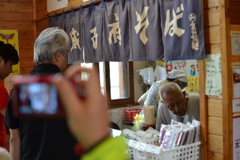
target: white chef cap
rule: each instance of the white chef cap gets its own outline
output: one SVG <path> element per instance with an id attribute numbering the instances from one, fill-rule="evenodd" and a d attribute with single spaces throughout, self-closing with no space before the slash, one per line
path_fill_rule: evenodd
<path id="1" fill-rule="evenodd" d="M 186 76 L 183 70 L 172 70 L 168 73 L 167 78 L 174 79 L 176 79 L 180 81 L 185 82 L 187 83 L 188 81 Z"/>

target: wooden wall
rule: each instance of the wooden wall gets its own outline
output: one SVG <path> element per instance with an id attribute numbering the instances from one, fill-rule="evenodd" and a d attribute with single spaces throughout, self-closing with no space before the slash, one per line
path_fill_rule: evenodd
<path id="1" fill-rule="evenodd" d="M 206 49 L 208 54 L 213 54 L 220 53 L 222 60 L 222 96 L 205 96 L 204 93 L 201 93 L 201 117 L 202 127 L 203 149 L 203 159 L 215 160 L 228 159 L 233 159 L 232 151 L 233 153 L 232 138 L 232 107 L 233 81 L 232 77 L 231 60 L 230 28 L 230 24 L 236 24 L 240 25 L 240 0 L 203 0 L 204 16 L 205 35 Z M 203 80 L 205 79 L 205 75 L 203 72 L 201 75 Z M 205 84 L 200 84 L 203 91 Z M 204 62 L 201 64 L 204 65 Z M 204 66 L 201 67 L 204 69 Z"/>
<path id="2" fill-rule="evenodd" d="M 34 35 L 33 14 L 33 1 L 31 0 L 0 0 L 0 30 L 18 30 L 19 44 L 20 67 L 20 74 L 24 75 L 25 74 L 29 74 L 32 67 L 34 66 L 33 61 L 33 49 Z"/>
<path id="3" fill-rule="evenodd" d="M 222 96 L 205 96 L 205 70 L 204 59 L 200 64 L 200 78 L 202 82 L 200 85 L 201 90 L 200 95 L 200 119 L 202 126 L 201 130 L 202 146 L 202 150 L 201 159 L 218 160 L 224 159 L 223 156 L 223 128 L 222 105 Z M 219 0 L 203 0 L 202 2 L 203 6 L 204 22 L 205 42 L 206 46 L 206 54 L 212 54 L 221 53 L 221 40 L 220 11 L 220 4 Z"/>
<path id="4" fill-rule="evenodd" d="M 36 36 L 38 36 L 41 31 L 48 27 L 48 21 L 46 15 L 48 14 L 47 9 L 47 0 L 35 0 L 36 8 L 36 15 L 35 15 L 36 17 L 34 18 L 36 22 Z M 68 7 L 65 8 L 68 8 L 74 6 L 76 6 L 82 4 L 82 0 L 68 0 Z"/>

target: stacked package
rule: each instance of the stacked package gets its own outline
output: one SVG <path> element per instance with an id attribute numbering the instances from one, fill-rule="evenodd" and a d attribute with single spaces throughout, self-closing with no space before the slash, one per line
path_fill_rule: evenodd
<path id="1" fill-rule="evenodd" d="M 149 129 L 145 131 L 141 131 L 141 130 L 135 132 L 131 130 L 127 129 L 125 129 L 123 130 L 121 135 L 128 139 L 134 140 L 137 141 L 145 141 L 156 137 L 157 139 L 159 136 L 159 132 L 150 127 Z"/>
<path id="2" fill-rule="evenodd" d="M 166 125 L 162 124 L 159 132 L 156 130 L 150 127 L 148 130 L 144 131 L 139 131 L 135 132 L 128 129 L 124 129 L 122 132 L 122 136 L 130 140 L 136 140 L 134 141 L 144 142 L 153 139 L 159 139 L 158 143 L 155 143 L 156 146 L 159 146 L 164 149 L 173 149 L 173 148 L 193 143 L 198 142 L 200 141 L 199 136 L 200 138 L 200 122 L 196 120 L 193 120 L 192 123 L 188 122 L 189 123 L 185 124 L 172 120 L 170 125 Z"/>
<path id="3" fill-rule="evenodd" d="M 188 122 L 189 123 L 185 124 L 172 120 L 170 125 L 166 125 L 162 124 L 160 130 L 159 142 L 160 146 L 164 149 L 170 149 L 184 145 L 185 145 L 197 142 L 199 141 L 200 133 L 200 122 L 196 120 L 193 120 L 192 123 Z"/>

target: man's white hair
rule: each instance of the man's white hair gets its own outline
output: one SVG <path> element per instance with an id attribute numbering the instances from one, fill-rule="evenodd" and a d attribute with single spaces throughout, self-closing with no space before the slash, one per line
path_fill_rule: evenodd
<path id="1" fill-rule="evenodd" d="M 59 28 L 54 27 L 50 27 L 42 31 L 36 40 L 34 46 L 34 61 L 36 64 L 43 63 L 51 63 L 56 52 L 58 51 L 62 51 L 62 54 L 66 54 L 67 51 L 69 47 L 70 41 L 69 37 L 65 31 Z"/>
<path id="2" fill-rule="evenodd" d="M 164 93 L 171 93 L 175 91 L 179 91 L 177 92 L 182 93 L 182 91 L 179 85 L 173 82 L 168 82 L 170 83 L 166 83 L 162 85 L 159 89 L 159 92 L 160 100 L 163 101 L 162 96 Z"/>

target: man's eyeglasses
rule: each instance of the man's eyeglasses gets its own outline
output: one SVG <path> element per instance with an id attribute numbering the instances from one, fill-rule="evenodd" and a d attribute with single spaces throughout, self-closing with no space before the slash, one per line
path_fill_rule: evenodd
<path id="1" fill-rule="evenodd" d="M 169 110 L 173 110 L 175 107 L 177 105 L 183 101 L 183 98 L 181 98 L 177 99 L 174 103 L 167 104 L 166 106 Z"/>

